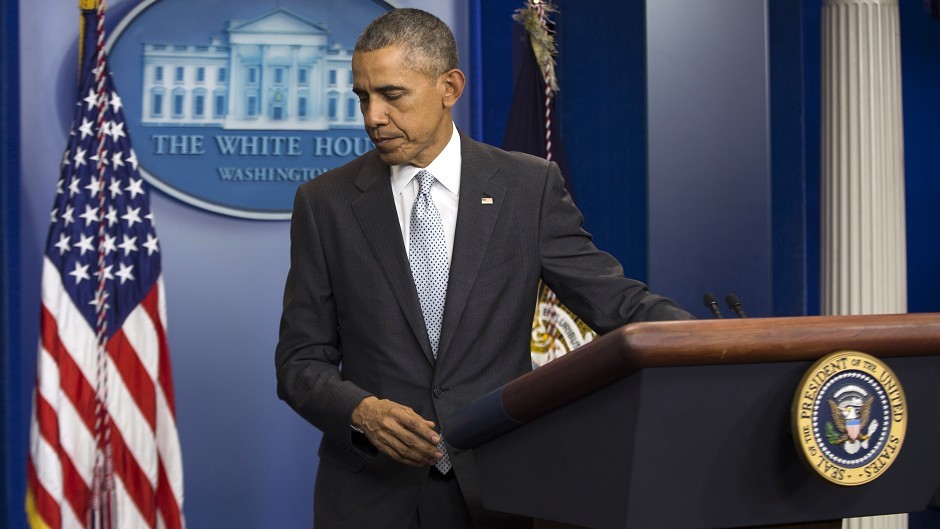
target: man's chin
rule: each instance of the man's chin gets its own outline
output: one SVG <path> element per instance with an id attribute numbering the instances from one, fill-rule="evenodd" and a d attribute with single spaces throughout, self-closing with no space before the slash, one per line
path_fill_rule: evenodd
<path id="1" fill-rule="evenodd" d="M 376 151 L 381 161 L 387 165 L 391 166 L 396 165 L 400 165 L 406 162 L 404 154 L 397 150 L 388 151 L 384 151 L 376 147 Z"/>

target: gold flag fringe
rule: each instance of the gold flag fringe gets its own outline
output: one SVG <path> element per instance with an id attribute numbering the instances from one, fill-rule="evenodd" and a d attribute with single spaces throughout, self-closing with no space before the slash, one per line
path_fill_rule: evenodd
<path id="1" fill-rule="evenodd" d="M 557 50 L 553 31 L 549 30 L 547 23 L 548 14 L 557 12 L 557 8 L 548 0 L 530 0 L 525 7 L 516 10 L 513 19 L 524 26 L 528 34 L 538 64 L 546 73 L 552 95 L 559 90 L 555 72 L 555 57 Z"/>

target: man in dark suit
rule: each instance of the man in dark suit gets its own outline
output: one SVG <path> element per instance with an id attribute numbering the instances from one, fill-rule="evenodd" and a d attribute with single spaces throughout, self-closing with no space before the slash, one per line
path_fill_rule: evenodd
<path id="1" fill-rule="evenodd" d="M 287 280 L 276 363 L 279 396 L 323 433 L 315 492 L 315 527 L 394 528 L 525 527 L 532 522 L 483 510 L 471 454 L 448 446 L 439 420 L 457 408 L 531 370 L 529 339 L 539 280 L 543 279 L 571 309 L 601 334 L 633 321 L 691 318 L 669 300 L 649 293 L 644 284 L 625 278 L 618 261 L 594 247 L 555 164 L 529 155 L 506 152 L 474 141 L 456 130 L 450 112 L 465 87 L 465 76 L 457 67 L 457 50 L 451 31 L 437 18 L 420 10 L 396 9 L 376 19 L 358 39 L 352 61 L 354 88 L 374 150 L 298 188 L 291 225 L 291 267 Z"/>

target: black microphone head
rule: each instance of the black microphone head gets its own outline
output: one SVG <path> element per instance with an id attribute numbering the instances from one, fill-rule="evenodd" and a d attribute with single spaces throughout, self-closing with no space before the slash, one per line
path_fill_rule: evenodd
<path id="1" fill-rule="evenodd" d="M 715 318 L 721 319 L 723 317 L 718 306 L 718 301 L 714 294 L 710 293 L 706 293 L 703 299 L 705 306 L 708 308 Z"/>
<path id="2" fill-rule="evenodd" d="M 726 302 L 731 310 L 734 311 L 739 318 L 745 318 L 747 317 L 743 310 L 743 307 L 740 301 L 736 295 L 732 293 L 728 293 L 726 297 Z"/>

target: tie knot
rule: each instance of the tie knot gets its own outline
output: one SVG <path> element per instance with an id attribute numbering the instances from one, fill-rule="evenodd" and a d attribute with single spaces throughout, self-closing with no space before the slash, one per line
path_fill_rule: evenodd
<path id="1" fill-rule="evenodd" d="M 430 196 L 430 191 L 435 181 L 435 178 L 432 174 L 425 170 L 421 170 L 415 177 L 418 181 L 419 185 L 419 194 L 424 195 Z"/>

